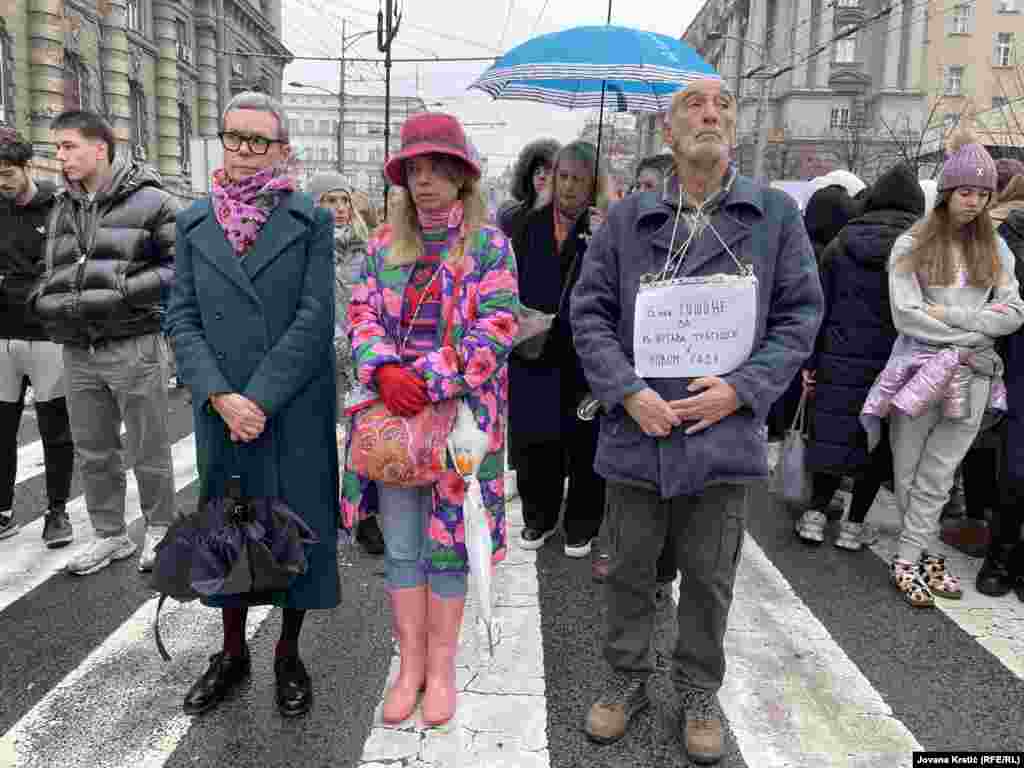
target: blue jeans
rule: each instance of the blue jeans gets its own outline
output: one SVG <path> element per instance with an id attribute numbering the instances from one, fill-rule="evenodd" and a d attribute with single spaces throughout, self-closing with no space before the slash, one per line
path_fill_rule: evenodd
<path id="1" fill-rule="evenodd" d="M 430 551 L 429 525 L 433 502 L 431 487 L 402 488 L 378 483 L 379 499 L 379 520 L 385 543 L 386 578 L 390 589 L 414 588 L 428 584 L 434 594 L 444 599 L 463 598 L 467 591 L 467 572 L 427 573 L 426 566 Z"/>

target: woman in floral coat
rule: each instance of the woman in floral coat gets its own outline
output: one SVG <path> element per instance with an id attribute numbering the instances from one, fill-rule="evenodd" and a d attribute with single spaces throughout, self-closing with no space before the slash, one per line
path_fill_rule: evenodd
<path id="1" fill-rule="evenodd" d="M 506 236 L 485 223 L 486 205 L 479 189 L 480 172 L 459 122 L 449 115 L 427 113 L 410 118 L 402 127 L 402 150 L 388 161 L 384 171 L 392 183 L 401 187 L 406 198 L 370 241 L 361 284 L 354 288 L 349 309 L 350 335 L 359 380 L 377 394 L 393 414 L 410 418 L 432 403 L 463 397 L 489 439 L 487 455 L 479 469 L 483 500 L 491 529 L 494 563 L 504 558 L 506 542 L 503 451 L 508 389 L 506 360 L 517 331 L 518 293 L 515 260 Z M 392 724 L 410 717 L 424 688 L 422 717 L 429 726 L 448 722 L 455 710 L 454 663 L 466 594 L 467 558 L 463 520 L 464 482 L 453 468 L 432 486 L 405 488 L 378 482 L 381 524 L 386 545 L 386 570 L 400 652 L 400 672 L 386 694 L 382 718 Z M 342 505 L 348 527 L 356 522 L 367 480 L 348 471 L 345 478 Z M 352 433 L 359 431 L 357 414 Z"/>

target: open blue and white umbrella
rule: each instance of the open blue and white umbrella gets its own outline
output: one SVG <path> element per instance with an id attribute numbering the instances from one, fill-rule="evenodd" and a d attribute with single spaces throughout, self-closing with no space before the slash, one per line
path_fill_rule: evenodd
<path id="1" fill-rule="evenodd" d="M 607 25 L 578 27 L 533 38 L 511 50 L 501 57 L 470 86 L 488 93 L 496 99 L 527 100 L 575 109 L 603 107 L 606 92 L 614 101 L 616 111 L 666 111 L 675 93 L 693 80 L 719 76 L 689 44 L 673 37 L 625 27 Z"/>

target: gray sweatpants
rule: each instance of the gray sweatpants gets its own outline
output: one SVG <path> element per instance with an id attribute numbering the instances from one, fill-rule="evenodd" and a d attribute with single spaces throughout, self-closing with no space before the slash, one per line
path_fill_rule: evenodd
<path id="1" fill-rule="evenodd" d="M 64 345 L 64 359 L 68 390 L 67 400 L 71 429 L 85 492 L 87 506 L 96 536 L 103 538 L 124 534 L 126 530 L 125 513 L 126 476 L 122 458 L 121 422 L 125 425 L 127 449 L 138 485 L 141 510 L 149 525 L 169 525 L 174 519 L 174 480 L 168 429 L 167 350 L 157 333 L 111 342 L 93 350 Z"/>
<path id="2" fill-rule="evenodd" d="M 900 559 L 916 561 L 923 551 L 934 551 L 939 540 L 941 514 L 953 484 L 955 473 L 978 434 L 990 395 L 991 379 L 975 375 L 970 383 L 971 417 L 964 419 L 948 419 L 943 417 L 941 404 L 934 406 L 914 419 L 894 409 L 890 415 L 890 439 L 893 453 L 894 487 L 897 506 L 904 520 L 896 554 Z"/>
<path id="3" fill-rule="evenodd" d="M 662 499 L 656 492 L 610 482 L 606 492 L 606 528 L 611 565 L 605 585 L 607 608 L 605 658 L 616 672 L 637 676 L 649 675 L 654 669 L 651 651 L 655 614 L 654 592 L 657 562 L 666 540 L 673 546 L 682 579 L 677 613 L 678 633 L 673 658 L 672 678 L 677 688 L 695 687 L 715 692 L 721 687 L 726 667 L 723 643 L 745 528 L 747 487 L 732 485 L 712 486 L 699 495 Z"/>

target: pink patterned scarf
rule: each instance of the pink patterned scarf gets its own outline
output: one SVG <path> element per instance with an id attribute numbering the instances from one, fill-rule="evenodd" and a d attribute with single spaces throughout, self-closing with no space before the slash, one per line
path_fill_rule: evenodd
<path id="1" fill-rule="evenodd" d="M 235 183 L 229 181 L 224 169 L 219 169 L 214 172 L 212 179 L 211 197 L 216 218 L 237 256 L 242 259 L 250 247 L 254 244 L 259 233 L 273 211 L 284 196 L 296 189 L 295 180 L 290 174 L 276 167 L 271 167 Z"/>

